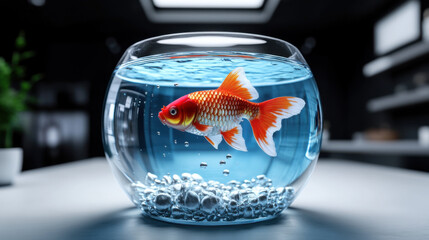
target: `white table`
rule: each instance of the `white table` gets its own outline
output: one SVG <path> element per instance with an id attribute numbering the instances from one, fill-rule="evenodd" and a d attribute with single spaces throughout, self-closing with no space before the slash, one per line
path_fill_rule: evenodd
<path id="1" fill-rule="evenodd" d="M 0 187 L 0 240 L 26 239 L 39 240 L 62 239 L 66 240 L 93 239 L 163 239 L 167 240 L 184 239 L 188 240 L 231 239 L 239 240 L 258 239 L 390 239 L 429 239 L 429 174 L 425 173 L 379 166 L 339 160 L 321 160 L 307 186 L 292 206 L 279 217 L 271 221 L 247 225 L 216 227 L 203 227 L 178 225 L 161 222 L 141 216 L 117 184 L 104 158 L 96 158 L 21 173 L 14 186 Z"/>

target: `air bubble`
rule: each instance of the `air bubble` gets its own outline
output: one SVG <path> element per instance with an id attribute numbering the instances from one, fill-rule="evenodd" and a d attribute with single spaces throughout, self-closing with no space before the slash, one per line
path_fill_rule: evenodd
<path id="1" fill-rule="evenodd" d="M 230 172 L 228 169 L 224 169 L 226 170 L 223 170 L 223 174 L 224 176 L 228 176 Z"/>
<path id="2" fill-rule="evenodd" d="M 224 160 L 222 160 L 218 163 L 221 165 L 225 165 L 226 163 L 226 161 Z"/>
<path id="3" fill-rule="evenodd" d="M 207 163 L 205 162 L 201 162 L 200 165 L 201 168 L 205 169 L 207 167 Z"/>
<path id="4" fill-rule="evenodd" d="M 160 131 L 157 131 L 157 135 L 160 136 Z"/>
<path id="5" fill-rule="evenodd" d="M 156 86 L 158 90 L 160 87 L 159 85 Z"/>
<path id="6" fill-rule="evenodd" d="M 231 159 L 232 157 L 232 155 L 231 154 L 227 154 L 226 157 L 226 159 Z"/>
<path id="7" fill-rule="evenodd" d="M 184 144 L 185 147 L 189 147 L 189 142 L 185 141 Z"/>
<path id="8" fill-rule="evenodd" d="M 174 83 L 174 85 L 175 87 L 179 85 L 178 83 Z"/>
<path id="9" fill-rule="evenodd" d="M 177 144 L 177 140 L 175 138 L 173 142 L 175 143 L 173 144 Z"/>

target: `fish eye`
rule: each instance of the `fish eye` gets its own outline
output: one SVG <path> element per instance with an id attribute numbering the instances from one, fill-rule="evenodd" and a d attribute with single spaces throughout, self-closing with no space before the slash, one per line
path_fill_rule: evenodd
<path id="1" fill-rule="evenodd" d="M 169 110 L 170 115 L 175 116 L 178 112 L 176 108 L 177 107 L 171 107 Z"/>

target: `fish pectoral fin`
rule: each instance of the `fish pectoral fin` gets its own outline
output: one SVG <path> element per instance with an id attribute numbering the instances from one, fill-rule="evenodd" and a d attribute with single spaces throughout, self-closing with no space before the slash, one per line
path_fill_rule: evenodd
<path id="1" fill-rule="evenodd" d="M 220 134 L 216 134 L 218 135 L 214 135 L 209 137 L 210 136 L 205 136 L 205 137 L 210 144 L 216 149 L 218 149 L 218 146 L 219 144 L 222 140 L 222 135 Z"/>
<path id="2" fill-rule="evenodd" d="M 244 151 L 246 152 L 247 151 L 247 147 L 246 146 L 245 141 L 242 135 L 242 129 L 241 125 L 238 125 L 238 126 L 230 130 L 225 132 L 221 132 L 222 135 L 226 142 L 233 148 L 237 150 Z"/>
<path id="3" fill-rule="evenodd" d="M 213 127 L 212 126 L 200 124 L 198 121 L 195 121 L 193 124 L 195 128 L 201 132 L 206 132 L 210 131 Z"/>
<path id="4" fill-rule="evenodd" d="M 248 100 L 253 100 L 258 99 L 259 95 L 255 88 L 251 85 L 250 81 L 246 78 L 244 70 L 242 67 L 239 67 L 231 71 L 217 90 L 218 91 L 223 92 L 227 92 L 231 94 L 242 98 Z"/>

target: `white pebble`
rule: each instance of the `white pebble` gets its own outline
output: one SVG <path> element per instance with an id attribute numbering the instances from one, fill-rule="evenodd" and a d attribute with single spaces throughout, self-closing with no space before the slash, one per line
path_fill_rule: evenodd
<path id="1" fill-rule="evenodd" d="M 191 179 L 191 174 L 189 173 L 182 173 L 182 179 L 183 181 L 187 181 Z"/>
<path id="2" fill-rule="evenodd" d="M 193 180 L 199 183 L 203 181 L 203 179 L 199 174 L 195 173 L 194 172 L 191 176 Z"/>

